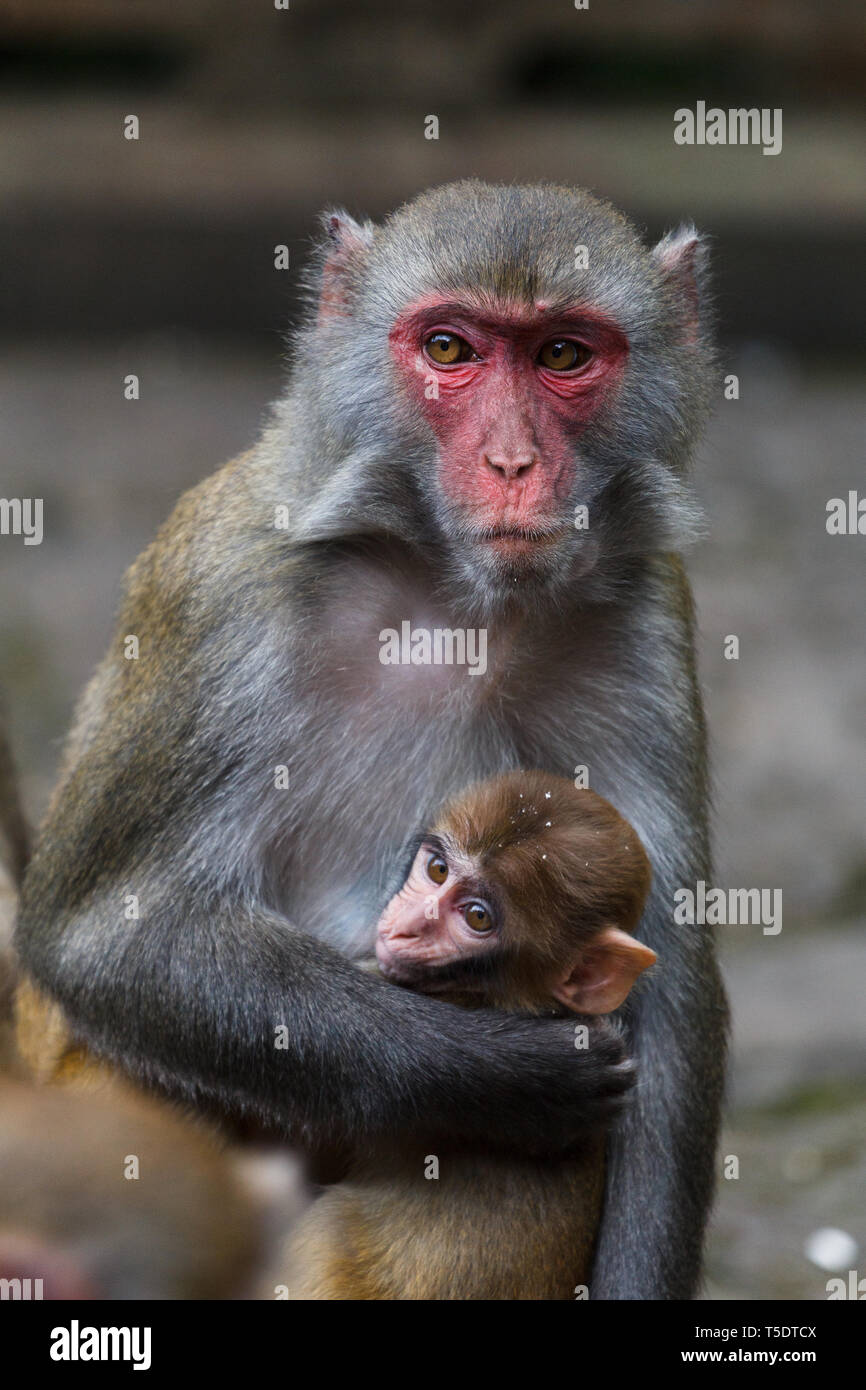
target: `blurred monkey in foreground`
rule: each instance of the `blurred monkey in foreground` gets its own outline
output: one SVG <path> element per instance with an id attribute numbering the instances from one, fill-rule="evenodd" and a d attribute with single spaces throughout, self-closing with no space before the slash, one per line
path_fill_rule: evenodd
<path id="1" fill-rule="evenodd" d="M 656 961 L 655 953 L 633 937 L 651 882 L 650 864 L 635 832 L 602 797 L 560 778 L 534 773 L 513 773 L 479 785 L 446 808 L 418 844 L 406 882 L 384 911 L 377 928 L 377 966 L 390 981 L 471 1008 L 486 1006 L 542 1014 L 603 1015 L 620 1007 L 639 974 Z M 346 1180 L 330 1188 L 314 1203 L 290 1239 L 284 1260 L 289 1298 L 300 1299 L 568 1299 L 589 1282 L 591 1255 L 599 1219 L 604 1177 L 603 1136 L 593 1130 L 573 1158 L 528 1160 L 487 1153 L 380 1147 L 356 1162 Z M 434 1181 L 425 1169 L 433 1160 L 439 1168 Z"/>
<path id="2" fill-rule="evenodd" d="M 213 1299 L 243 1296 L 264 1248 L 263 1220 L 243 1181 L 210 1136 L 184 1118 L 172 1115 L 165 1103 L 121 1094 L 118 1087 L 99 1097 L 61 1088 L 38 1088 L 0 1078 L 0 1279 L 10 1281 L 3 1296 L 54 1299 Z"/>

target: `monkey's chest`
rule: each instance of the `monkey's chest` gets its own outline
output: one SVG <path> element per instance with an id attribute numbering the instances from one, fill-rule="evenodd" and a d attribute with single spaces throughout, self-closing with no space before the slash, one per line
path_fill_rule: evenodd
<path id="1" fill-rule="evenodd" d="M 274 809 L 280 825 L 281 862 L 269 867 L 282 895 L 278 906 L 293 920 L 354 955 L 370 950 L 373 925 L 403 867 L 407 842 L 432 823 L 441 805 L 473 782 L 524 766 L 571 776 L 585 745 L 599 749 L 598 731 L 584 715 L 592 706 L 581 698 L 581 665 L 554 649 L 541 632 L 524 633 L 519 648 L 507 627 L 464 628 L 430 596 L 434 585 L 359 566 L 332 579 L 302 633 L 294 665 L 291 723 L 285 727 L 291 793 Z"/>
<path id="2" fill-rule="evenodd" d="M 408 839 L 429 824 L 439 805 L 467 784 L 515 765 L 514 737 L 485 663 L 485 637 L 452 629 L 428 611 L 358 627 L 350 634 L 340 630 L 341 641 L 317 639 L 307 655 L 290 738 L 290 833 L 280 839 L 292 848 L 280 879 L 285 897 L 280 905 L 294 921 L 351 951 L 368 949 L 375 920 Z"/>

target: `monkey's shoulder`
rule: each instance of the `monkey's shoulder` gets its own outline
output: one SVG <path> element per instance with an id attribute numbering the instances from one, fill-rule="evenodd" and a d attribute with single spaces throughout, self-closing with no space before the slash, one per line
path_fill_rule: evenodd
<path id="1" fill-rule="evenodd" d="M 291 575 L 295 556 L 290 537 L 280 528 L 274 500 L 260 484 L 260 466 L 254 449 L 240 455 L 181 495 L 168 518 L 125 574 L 117 625 L 121 632 L 182 656 L 235 621 L 245 621 L 269 612 L 268 601 L 291 597 L 287 577 Z"/>

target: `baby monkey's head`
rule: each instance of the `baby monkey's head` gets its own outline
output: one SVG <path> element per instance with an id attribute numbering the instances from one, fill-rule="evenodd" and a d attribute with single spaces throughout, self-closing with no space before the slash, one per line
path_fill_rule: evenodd
<path id="1" fill-rule="evenodd" d="M 430 831 L 422 834 L 405 884 L 388 905 L 378 923 L 376 953 L 381 972 L 396 983 L 462 1003 L 536 1012 L 559 1008 L 586 1014 L 605 1014 L 620 1006 L 638 975 L 655 961 L 655 953 L 630 935 L 640 920 L 652 877 L 648 857 L 634 830 L 605 799 L 562 778 L 536 772 L 513 772 L 476 785 L 444 808 Z"/>

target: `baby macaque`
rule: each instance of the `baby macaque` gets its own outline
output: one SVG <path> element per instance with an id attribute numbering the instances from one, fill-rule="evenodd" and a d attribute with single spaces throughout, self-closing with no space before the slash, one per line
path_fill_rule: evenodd
<path id="1" fill-rule="evenodd" d="M 379 971 L 394 983 L 466 1007 L 493 1007 L 512 1012 L 602 1015 L 619 1008 L 638 976 L 657 959 L 654 952 L 630 935 L 639 922 L 652 878 L 648 858 L 634 830 L 604 798 L 567 780 L 535 772 L 518 772 L 483 782 L 446 807 L 431 830 L 420 837 L 406 882 L 387 905 L 377 926 L 376 957 Z M 312 1206 L 290 1238 L 283 1272 L 291 1299 L 476 1300 L 572 1298 L 587 1285 L 603 1190 L 604 1134 L 575 1135 L 575 1153 L 571 1157 L 534 1160 L 497 1152 L 437 1151 L 385 1146 L 356 1159 L 346 1179 L 331 1187 Z M 584 1041 L 576 1024 L 575 1048 Z"/>

